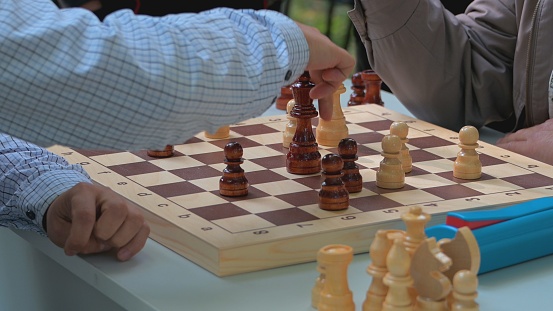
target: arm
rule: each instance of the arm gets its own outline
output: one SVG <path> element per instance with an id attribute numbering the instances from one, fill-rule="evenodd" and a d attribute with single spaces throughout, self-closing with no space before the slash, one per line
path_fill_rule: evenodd
<path id="1" fill-rule="evenodd" d="M 91 184 L 88 176 L 81 166 L 68 164 L 63 158 L 35 145 L 27 143 L 4 134 L 0 134 L 0 225 L 16 229 L 30 230 L 47 235 L 53 243 L 62 248 L 69 255 L 103 252 L 113 248 L 117 249 L 118 260 L 128 260 L 142 249 L 148 237 L 149 229 L 138 207 L 125 200 L 110 189 Z"/>
<path id="2" fill-rule="evenodd" d="M 391 88 L 394 93 L 407 108 L 419 118 L 456 130 L 467 124 L 481 126 L 493 121 L 506 120 L 513 112 L 512 64 L 514 53 L 517 33 L 513 0 L 475 0 L 467 10 L 467 14 L 454 16 L 443 8 L 438 0 L 403 1 L 399 0 L 382 1 L 362 0 L 356 3 L 358 10 L 350 15 L 365 42 L 371 65 Z"/>
<path id="3" fill-rule="evenodd" d="M 48 0 L 0 0 L 0 67 L 3 73 L 0 77 L 0 101 L 3 105 L 0 117 L 0 130 L 41 145 L 57 143 L 80 148 L 112 148 L 123 149 L 158 148 L 171 143 L 179 143 L 203 130 L 209 130 L 262 114 L 272 103 L 282 86 L 290 83 L 306 69 L 318 70 L 327 61 L 316 54 L 324 54 L 308 46 L 309 42 L 298 25 L 283 15 L 270 11 L 241 11 L 219 9 L 196 14 L 171 15 L 159 18 L 136 15 L 129 10 L 117 11 L 101 22 L 90 12 L 78 8 L 60 10 Z M 323 47 L 337 59 L 345 79 L 354 62 L 350 55 L 327 41 Z"/>

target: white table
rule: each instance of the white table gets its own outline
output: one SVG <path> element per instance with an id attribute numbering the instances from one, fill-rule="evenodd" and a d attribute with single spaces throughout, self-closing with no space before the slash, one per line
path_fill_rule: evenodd
<path id="1" fill-rule="evenodd" d="M 120 263 L 108 254 L 68 257 L 48 240 L 33 233 L 0 228 L 0 310 L 187 310 L 294 311 L 313 310 L 310 306 L 311 289 L 317 276 L 316 263 L 309 263 L 221 278 L 217 277 L 154 241 L 149 240 L 142 252 L 128 262 Z M 553 286 L 553 255 L 479 276 L 479 302 L 482 310 L 549 310 L 553 304 L 553 297 L 550 293 Z M 349 285 L 354 294 L 357 310 L 361 310 L 361 306 L 371 280 L 365 271 L 370 262 L 368 254 L 355 255 L 349 270 Z M 384 92 L 383 97 L 386 107 L 408 114 L 404 107 L 390 94 Z M 493 141 L 501 135 L 491 130 L 485 130 L 481 133 L 482 139 Z M 265 114 L 284 113 L 279 110 L 271 109 Z M 348 101 L 349 91 L 344 94 L 342 102 Z"/>

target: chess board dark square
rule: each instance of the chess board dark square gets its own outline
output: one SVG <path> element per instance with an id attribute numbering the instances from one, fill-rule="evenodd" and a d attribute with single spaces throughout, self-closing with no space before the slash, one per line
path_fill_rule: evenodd
<path id="1" fill-rule="evenodd" d="M 354 134 L 350 135 L 350 138 L 354 139 L 358 144 L 366 144 L 370 143 L 381 142 L 383 138 L 385 135 L 384 134 L 372 131 L 369 131 L 365 133 Z"/>
<path id="2" fill-rule="evenodd" d="M 295 181 L 308 187 L 314 189 L 320 189 L 322 183 L 324 179 L 324 177 L 320 175 L 316 175 L 318 176 L 312 176 L 294 179 L 294 181 Z"/>
<path id="3" fill-rule="evenodd" d="M 278 226 L 309 221 L 318 220 L 318 218 L 313 215 L 302 210 L 297 208 L 287 208 L 289 209 L 284 209 L 267 212 L 259 213 L 255 215 L 262 218 Z"/>
<path id="4" fill-rule="evenodd" d="M 479 153 L 479 158 L 482 165 L 483 166 L 497 165 L 507 163 L 501 159 L 485 154 L 481 153 Z"/>
<path id="5" fill-rule="evenodd" d="M 87 157 L 91 157 L 99 155 L 103 155 L 119 153 L 122 151 L 120 150 L 93 150 L 79 149 L 75 149 L 75 151 Z"/>
<path id="6" fill-rule="evenodd" d="M 448 172 L 435 173 L 439 176 L 455 182 L 461 184 L 463 183 L 474 182 L 475 180 L 454 178 L 452 171 L 448 171 Z M 476 181 L 482 181 L 486 180 L 495 179 L 496 178 L 492 176 L 484 173 L 482 173 L 480 178 Z"/>
<path id="7" fill-rule="evenodd" d="M 233 131 L 240 134 L 244 136 L 251 136 L 255 135 L 273 133 L 277 131 L 273 128 L 262 124 L 261 125 L 257 124 L 256 125 L 252 125 L 236 126 L 232 128 Z"/>
<path id="8" fill-rule="evenodd" d="M 284 153 L 283 155 L 279 155 L 270 157 L 267 157 L 256 159 L 247 160 L 253 163 L 260 165 L 268 169 L 272 169 L 282 167 L 285 165 L 286 161 L 286 156 Z"/>
<path id="9" fill-rule="evenodd" d="M 177 196 L 190 194 L 203 192 L 205 190 L 197 186 L 185 181 L 181 182 L 173 183 L 151 186 L 146 188 L 155 193 L 161 196 L 166 197 L 173 197 Z"/>
<path id="10" fill-rule="evenodd" d="M 248 188 L 248 194 L 245 196 L 232 197 L 228 196 L 224 196 L 220 194 L 219 190 L 213 191 L 210 192 L 217 196 L 224 199 L 229 202 L 234 202 L 238 201 L 255 199 L 269 196 L 270 195 L 261 190 L 254 187 L 254 186 L 250 185 Z"/>
<path id="11" fill-rule="evenodd" d="M 239 143 L 242 147 L 243 149 L 246 148 L 260 146 L 261 144 L 245 137 L 231 137 L 233 138 L 229 138 L 220 140 L 216 140 L 210 141 L 210 143 L 223 149 L 229 142 L 235 142 Z"/>
<path id="12" fill-rule="evenodd" d="M 437 147 L 441 147 L 451 145 L 453 145 L 453 143 L 447 140 L 434 136 L 428 136 L 424 137 L 419 137 L 410 139 L 408 143 L 411 145 L 416 147 L 422 149 Z"/>
<path id="13" fill-rule="evenodd" d="M 406 178 L 408 176 L 415 176 L 431 174 L 429 172 L 420 168 L 416 166 L 412 166 L 412 168 L 411 172 L 405 174 Z"/>
<path id="14" fill-rule="evenodd" d="M 221 150 L 222 151 L 204 153 L 198 154 L 190 155 L 190 157 L 203 163 L 208 165 L 213 164 L 218 164 L 223 162 L 225 157 L 223 151 Z"/>
<path id="15" fill-rule="evenodd" d="M 295 192 L 286 194 L 278 195 L 276 197 L 286 202 L 295 206 L 300 206 L 312 204 L 318 202 L 318 190 L 309 190 L 307 191 Z M 317 188 L 316 189 L 320 189 L 320 186 Z"/>
<path id="16" fill-rule="evenodd" d="M 169 172 L 186 180 L 191 180 L 207 178 L 213 177 L 222 176 L 222 172 L 212 167 L 208 166 L 200 166 L 196 167 L 192 167 L 170 170 Z"/>
<path id="17" fill-rule="evenodd" d="M 193 213 L 207 220 L 211 221 L 219 219 L 222 219 L 251 214 L 247 211 L 231 203 L 223 203 L 225 204 L 214 205 L 195 208 L 189 210 Z"/>
<path id="18" fill-rule="evenodd" d="M 123 176 L 129 176 L 143 174 L 158 172 L 164 171 L 163 169 L 149 162 L 145 161 L 143 162 L 139 162 L 124 164 L 109 166 L 109 170 L 110 169 L 119 174 Z"/>
<path id="19" fill-rule="evenodd" d="M 372 181 L 368 182 L 363 182 L 363 187 L 378 194 L 382 194 L 399 192 L 411 190 L 414 190 L 418 188 L 416 188 L 410 185 L 406 184 L 402 188 L 398 189 L 389 189 L 381 188 L 376 185 L 376 181 Z"/>
<path id="20" fill-rule="evenodd" d="M 529 174 L 522 175 L 516 176 L 512 176 L 503 178 L 501 179 L 511 183 L 524 188 L 533 188 L 538 187 L 553 186 L 553 179 L 549 177 L 536 173 Z"/>
<path id="21" fill-rule="evenodd" d="M 147 150 L 140 150 L 136 151 L 130 152 L 137 156 L 145 160 L 149 160 L 158 159 L 157 157 L 152 157 L 147 154 Z M 174 152 L 173 150 L 173 156 L 171 156 L 171 158 L 175 158 L 177 157 L 184 156 L 184 154 L 180 152 L 175 150 Z"/>
<path id="22" fill-rule="evenodd" d="M 446 200 L 461 198 L 465 198 L 478 196 L 484 194 L 473 189 L 458 184 L 456 185 L 450 185 L 430 188 L 426 188 L 425 191 Z"/>
<path id="23" fill-rule="evenodd" d="M 421 149 L 413 149 L 415 150 L 410 150 L 409 154 L 411 155 L 412 161 L 413 163 L 427 161 L 442 159 L 443 158 L 437 155 Z"/>
<path id="24" fill-rule="evenodd" d="M 364 212 L 392 208 L 402 206 L 402 204 L 390 199 L 383 196 L 375 195 L 374 196 L 364 197 L 354 198 L 356 197 L 350 197 L 350 206 L 360 210 Z"/>
<path id="25" fill-rule="evenodd" d="M 381 120 L 377 121 L 373 121 L 367 122 L 357 123 L 357 125 L 364 127 L 373 131 L 382 131 L 389 130 L 391 125 L 394 122 L 390 120 Z"/>
<path id="26" fill-rule="evenodd" d="M 363 145 L 358 145 L 358 150 L 357 155 L 358 157 L 367 156 L 377 155 L 381 153 L 380 152 L 376 150 Z"/>
<path id="27" fill-rule="evenodd" d="M 262 170 L 260 171 L 246 172 L 246 177 L 251 185 L 256 184 L 271 182 L 283 180 L 286 180 L 287 178 L 270 170 Z"/>

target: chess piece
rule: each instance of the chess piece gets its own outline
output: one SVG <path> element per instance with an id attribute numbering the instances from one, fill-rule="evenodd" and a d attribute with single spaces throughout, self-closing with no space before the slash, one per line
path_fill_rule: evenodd
<path id="1" fill-rule="evenodd" d="M 453 311 L 479 311 L 479 306 L 476 302 L 477 295 L 478 279 L 476 274 L 470 271 L 466 270 L 461 270 L 456 273 L 453 279 L 453 294 L 452 292 L 453 300 L 450 310 Z"/>
<path id="2" fill-rule="evenodd" d="M 352 83 L 352 87 L 350 88 L 354 91 L 353 92 L 350 96 L 350 100 L 348 102 L 348 106 L 352 106 L 359 105 L 363 104 L 363 102 L 365 98 L 365 84 L 362 78 L 362 76 L 361 71 L 357 73 L 353 74 L 351 79 Z"/>
<path id="3" fill-rule="evenodd" d="M 362 79 L 365 84 L 365 97 L 362 104 L 373 104 L 384 105 L 384 104 L 381 98 L 381 87 L 382 81 L 380 77 L 372 70 L 365 70 L 361 72 Z"/>
<path id="4" fill-rule="evenodd" d="M 326 154 L 322 159 L 322 164 L 324 180 L 322 183 L 321 189 L 319 192 L 319 207 L 324 210 L 341 210 L 349 208 L 349 194 L 341 178 L 342 174 L 343 161 L 337 154 Z"/>
<path id="5" fill-rule="evenodd" d="M 346 188 L 349 193 L 354 193 L 362 191 L 362 177 L 359 172 L 359 168 L 355 162 L 358 159 L 357 154 L 357 143 L 354 139 L 350 138 L 345 138 L 340 141 L 338 148 L 338 152 L 343 161 L 342 176 L 342 180 Z"/>
<path id="6" fill-rule="evenodd" d="M 162 158 L 170 157 L 173 156 L 174 152 L 174 146 L 172 145 L 166 145 L 166 147 L 162 150 L 155 150 L 153 149 L 147 150 L 147 155 L 151 157 Z"/>
<path id="7" fill-rule="evenodd" d="M 335 244 L 326 246 L 319 250 L 317 257 L 318 261 L 324 272 L 325 276 L 323 287 L 321 291 L 317 308 L 320 311 L 332 311 L 336 310 L 349 311 L 355 311 L 355 306 L 353 299 L 353 295 L 348 285 L 347 272 L 348 267 L 353 258 L 353 250 L 350 246 L 344 245 L 337 245 Z"/>
<path id="8" fill-rule="evenodd" d="M 406 144 L 408 142 L 407 135 L 408 137 L 409 126 L 405 122 L 398 121 L 391 123 L 390 130 L 390 134 L 397 135 L 400 139 L 401 143 L 400 158 L 401 163 L 402 161 L 402 166 L 405 173 L 408 173 L 412 171 L 412 158 L 410 155 L 409 150 Z"/>
<path id="9" fill-rule="evenodd" d="M 219 184 L 220 194 L 224 196 L 236 197 L 240 196 L 244 196 L 248 194 L 248 182 L 245 176 L 244 170 L 240 166 L 243 162 L 242 156 L 243 154 L 243 150 L 240 144 L 236 142 L 231 142 L 225 145 L 224 151 L 225 157 L 224 163 L 228 165 L 223 171 L 223 175 L 220 179 Z"/>
<path id="10" fill-rule="evenodd" d="M 416 302 L 415 310 L 426 310 L 447 311 L 447 297 L 451 291 L 451 282 L 442 272 L 448 270 L 452 263 L 451 259 L 441 252 L 435 238 L 426 238 L 415 251 L 412 257 L 410 272 L 414 282 L 414 287 L 418 295 Z"/>
<path id="11" fill-rule="evenodd" d="M 479 135 L 478 130 L 472 126 L 464 126 L 459 132 L 459 146 L 461 149 L 458 153 L 454 164 L 453 173 L 454 177 L 462 179 L 477 179 L 481 177 L 482 165 L 477 152 Z"/>
<path id="12" fill-rule="evenodd" d="M 340 94 L 345 93 L 345 88 L 342 83 L 340 88 L 333 94 L 333 112 L 330 120 L 325 120 L 319 117 L 319 122 L 316 129 L 316 140 L 319 145 L 331 147 L 337 147 L 341 139 L 348 137 L 349 132 L 340 102 Z"/>
<path id="13" fill-rule="evenodd" d="M 276 101 L 275 107 L 280 110 L 286 110 L 287 105 L 289 101 L 293 99 L 292 91 L 291 89 L 291 85 L 289 85 L 281 87 L 280 94 Z"/>
<path id="14" fill-rule="evenodd" d="M 401 237 L 393 240 L 392 246 L 389 251 L 386 260 L 386 264 L 388 271 L 383 280 L 384 284 L 388 286 L 388 291 L 381 311 L 394 311 L 403 310 L 408 311 L 412 310 L 412 301 L 409 293 L 409 289 L 413 283 L 413 281 L 409 273 L 410 265 L 410 257 L 403 245 Z"/>
<path id="15" fill-rule="evenodd" d="M 312 288 L 312 292 L 311 303 L 312 307 L 316 309 L 318 306 L 320 300 L 320 296 L 323 288 L 326 276 L 325 275 L 325 269 L 321 266 L 321 262 L 318 262 L 317 269 L 319 273 L 319 275 L 316 279 L 314 287 Z"/>
<path id="16" fill-rule="evenodd" d="M 401 217 L 406 226 L 406 237 L 404 241 L 404 245 L 408 253 L 412 256 L 415 251 L 422 242 L 427 238 L 425 232 L 425 228 L 426 224 L 430 221 L 432 215 L 423 212 L 420 206 L 414 206 L 410 207 L 408 212 L 401 215 Z"/>
<path id="17" fill-rule="evenodd" d="M 384 158 L 381 162 L 376 175 L 376 186 L 387 189 L 398 189 L 403 187 L 405 183 L 405 174 L 403 170 L 402 164 L 399 159 L 401 147 L 401 142 L 398 136 L 390 134 L 384 137 L 382 141 L 382 155 Z"/>
<path id="18" fill-rule="evenodd" d="M 206 138 L 215 139 L 224 139 L 229 137 L 230 135 L 230 126 L 228 125 L 224 126 L 223 126 L 217 129 L 216 132 L 212 133 L 205 131 L 204 134 Z"/>
<path id="19" fill-rule="evenodd" d="M 287 119 L 289 120 L 285 127 L 285 129 L 283 132 L 283 147 L 288 148 L 291 142 L 296 130 L 297 124 L 297 119 L 291 116 L 290 114 L 292 109 L 295 104 L 295 102 L 293 99 L 288 102 L 286 109 L 287 111 Z"/>
<path id="20" fill-rule="evenodd" d="M 458 271 L 467 270 L 475 274 L 477 274 L 480 268 L 481 258 L 480 249 L 476 238 L 471 230 L 467 227 L 462 227 L 457 229 L 454 239 L 441 239 L 438 244 L 442 252 L 452 260 L 452 263 L 448 270 L 443 272 L 444 275 L 448 277 L 451 282 L 454 276 Z"/>
<path id="21" fill-rule="evenodd" d="M 319 173 L 321 169 L 321 155 L 318 150 L 318 145 L 315 139 L 311 122 L 311 119 L 319 115 L 318 114 L 309 95 L 310 90 L 315 86 L 310 81 L 310 77 L 309 72 L 305 72 L 300 77 L 297 83 L 292 84 L 292 88 L 295 104 L 290 114 L 293 117 L 297 119 L 296 131 L 290 144 L 286 159 L 286 167 L 288 172 L 292 174 L 299 174 L 301 175 Z"/>
<path id="22" fill-rule="evenodd" d="M 365 300 L 363 304 L 363 311 L 380 311 L 389 288 L 383 283 L 383 279 L 387 272 L 388 272 L 386 264 L 386 258 L 392 244 L 390 239 L 388 239 L 388 234 L 386 230 L 378 230 L 373 241 L 370 246 L 369 253 L 371 260 L 371 262 L 366 271 L 371 277 L 371 283 L 367 292 Z"/>

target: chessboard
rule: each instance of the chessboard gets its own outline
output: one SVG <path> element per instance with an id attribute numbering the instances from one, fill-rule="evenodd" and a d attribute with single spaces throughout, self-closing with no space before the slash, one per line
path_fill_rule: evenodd
<path id="1" fill-rule="evenodd" d="M 458 133 L 389 110 L 379 105 L 370 104 L 344 108 L 349 134 L 358 144 L 358 164 L 363 180 L 363 191 L 350 195 L 350 207 L 341 211 L 325 211 L 318 208 L 318 194 L 322 180 L 321 174 L 303 175 L 288 174 L 285 166 L 287 150 L 282 144 L 283 131 L 288 120 L 285 115 L 251 119 L 231 126 L 230 137 L 225 139 L 207 139 L 202 133 L 182 144 L 174 146 L 174 156 L 167 158 L 149 158 L 146 150 L 133 152 L 86 150 L 74 150 L 56 145 L 50 150 L 63 156 L 72 163 L 80 163 L 97 183 L 107 186 L 142 207 L 151 228 L 151 238 L 218 276 L 230 275 L 313 261 L 319 249 L 327 244 L 346 244 L 353 247 L 355 253 L 367 252 L 378 229 L 405 229 L 400 216 L 412 206 L 420 206 L 433 217 L 428 225 L 443 223 L 446 213 L 452 211 L 497 208 L 553 194 L 553 167 L 480 141 L 478 151 L 482 164 L 482 177 L 476 181 L 453 178 L 452 169 L 459 147 Z M 380 143 L 394 121 L 405 121 L 409 126 L 408 145 L 413 162 L 413 170 L 406 175 L 404 187 L 395 191 L 376 187 L 376 172 L 382 159 Z M 223 149 L 229 141 L 239 142 L 243 148 L 243 168 L 249 183 L 249 194 L 244 197 L 224 197 L 219 194 L 219 180 L 225 167 Z M 319 146 L 320 154 L 337 153 L 337 149 Z M 318 125 L 315 117 L 311 125 Z"/>

